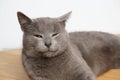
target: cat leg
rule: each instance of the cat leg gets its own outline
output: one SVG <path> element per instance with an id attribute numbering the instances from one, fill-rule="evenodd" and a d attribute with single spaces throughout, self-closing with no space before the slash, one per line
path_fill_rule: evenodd
<path id="1" fill-rule="evenodd" d="M 90 73 L 90 75 L 84 74 L 79 74 L 75 76 L 74 79 L 71 80 L 96 80 L 96 79 L 95 75 L 91 75 Z"/>
<path id="2" fill-rule="evenodd" d="M 87 68 L 86 66 L 85 69 L 83 68 L 84 69 L 80 68 L 79 69 L 84 71 L 80 71 L 78 70 L 74 73 L 73 74 L 72 79 L 66 79 L 69 80 L 96 80 L 96 75 L 91 71 L 89 67 Z"/>
<path id="3" fill-rule="evenodd" d="M 36 77 L 32 80 L 48 80 L 50 79 L 40 77 Z"/>
<path id="4" fill-rule="evenodd" d="M 116 69 L 120 69 L 120 56 L 119 58 L 115 60 L 115 64 L 113 68 Z"/>

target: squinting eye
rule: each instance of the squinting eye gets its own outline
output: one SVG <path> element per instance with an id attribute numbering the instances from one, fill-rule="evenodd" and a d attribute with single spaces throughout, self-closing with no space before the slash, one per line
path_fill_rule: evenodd
<path id="1" fill-rule="evenodd" d="M 51 35 L 53 36 L 52 37 L 56 36 L 60 33 L 55 33 Z"/>
<path id="2" fill-rule="evenodd" d="M 40 35 L 35 34 L 34 36 L 40 38 L 44 38 L 42 37 L 44 36 Z"/>

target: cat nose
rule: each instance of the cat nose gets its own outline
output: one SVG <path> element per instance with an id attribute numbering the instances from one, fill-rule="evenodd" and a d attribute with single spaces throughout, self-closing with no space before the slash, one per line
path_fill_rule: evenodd
<path id="1" fill-rule="evenodd" d="M 47 37 L 44 39 L 44 45 L 49 48 L 50 47 L 52 43 L 51 42 L 51 38 Z"/>
<path id="2" fill-rule="evenodd" d="M 47 43 L 49 42 L 45 42 L 45 46 L 49 48 L 51 46 L 51 42 Z"/>

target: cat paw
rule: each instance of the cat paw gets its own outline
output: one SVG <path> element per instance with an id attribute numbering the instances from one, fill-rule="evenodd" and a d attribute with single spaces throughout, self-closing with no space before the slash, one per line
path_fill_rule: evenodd
<path id="1" fill-rule="evenodd" d="M 87 76 L 85 80 L 96 80 L 96 78 L 92 76 Z"/>
<path id="2" fill-rule="evenodd" d="M 39 77 L 34 80 L 48 80 L 48 79 L 40 77 Z"/>

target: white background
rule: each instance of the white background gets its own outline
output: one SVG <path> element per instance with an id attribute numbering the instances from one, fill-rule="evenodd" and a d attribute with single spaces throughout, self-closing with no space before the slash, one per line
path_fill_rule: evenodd
<path id="1" fill-rule="evenodd" d="M 120 33 L 120 0 L 0 0 L 0 50 L 11 49 L 17 48 L 21 48 L 22 46 L 22 32 L 19 25 L 17 20 L 16 13 L 18 11 L 20 11 L 24 13 L 28 16 L 32 18 L 41 17 L 57 17 L 62 15 L 70 11 L 72 11 L 72 14 L 70 20 L 68 21 L 66 29 L 70 32 L 73 31 L 102 31 L 116 34 Z"/>

